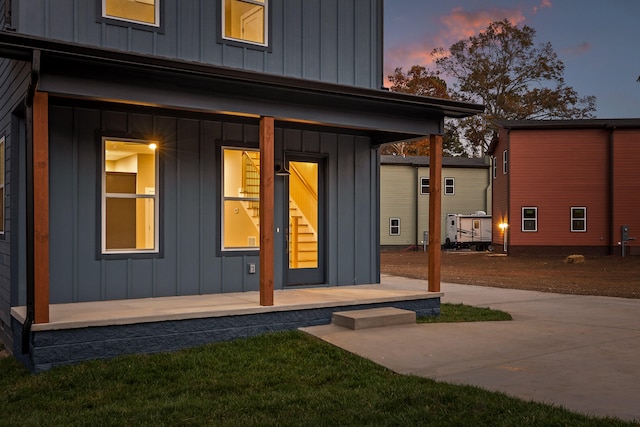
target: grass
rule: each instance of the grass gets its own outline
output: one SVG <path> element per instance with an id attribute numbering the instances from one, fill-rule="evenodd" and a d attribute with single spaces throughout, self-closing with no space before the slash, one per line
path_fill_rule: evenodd
<path id="1" fill-rule="evenodd" d="M 215 344 L 173 353 L 121 357 L 107 361 L 94 361 L 56 369 L 32 376 L 12 358 L 0 359 L 0 425 L 22 426 L 127 425 L 305 426 L 364 425 L 386 426 L 397 425 L 438 425 L 544 426 L 561 425 L 600 426 L 629 425 L 618 420 L 588 417 L 549 405 L 524 401 L 470 386 L 456 386 L 417 377 L 399 375 L 369 361 L 300 332 L 291 331 Z"/>
<path id="2" fill-rule="evenodd" d="M 440 309 L 440 315 L 436 317 L 432 316 L 422 316 L 417 319 L 418 323 L 440 323 L 463 322 L 490 321 L 501 321 L 512 320 L 512 316 L 508 313 L 498 310 L 488 308 L 474 307 L 461 304 L 454 304 L 442 303 Z"/>

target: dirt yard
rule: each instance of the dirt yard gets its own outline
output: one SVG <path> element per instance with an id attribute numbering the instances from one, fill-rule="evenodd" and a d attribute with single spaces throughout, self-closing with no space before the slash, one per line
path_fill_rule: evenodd
<path id="1" fill-rule="evenodd" d="M 585 258 L 585 263 L 565 263 L 564 257 L 509 257 L 474 251 L 443 251 L 441 259 L 441 281 L 464 284 L 571 294 L 609 296 L 631 298 L 640 298 L 640 256 Z M 427 253 L 420 251 L 409 251 L 405 252 L 381 252 L 381 273 L 423 279 L 427 279 Z"/>

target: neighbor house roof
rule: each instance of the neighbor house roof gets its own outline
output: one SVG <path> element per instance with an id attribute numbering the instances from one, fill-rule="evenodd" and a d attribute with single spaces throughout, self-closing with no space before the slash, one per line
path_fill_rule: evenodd
<path id="1" fill-rule="evenodd" d="M 640 119 L 628 118 L 622 119 L 584 119 L 562 120 L 521 120 L 499 121 L 499 126 L 508 129 L 571 129 L 580 128 L 584 129 L 589 128 L 621 128 L 640 127 Z"/>
<path id="2" fill-rule="evenodd" d="M 581 119 L 559 120 L 512 120 L 498 121 L 498 125 L 503 128 L 509 130 L 548 130 L 571 129 L 593 129 L 640 128 L 640 119 L 628 118 L 622 119 Z M 494 137 L 486 153 L 492 155 L 498 145 L 498 139 Z"/>
<path id="3" fill-rule="evenodd" d="M 430 156 L 406 156 L 384 155 L 380 155 L 380 163 L 384 165 L 404 165 L 416 167 L 428 167 L 430 164 Z M 442 167 L 463 168 L 487 168 L 490 166 L 481 158 L 449 157 L 442 157 Z"/>

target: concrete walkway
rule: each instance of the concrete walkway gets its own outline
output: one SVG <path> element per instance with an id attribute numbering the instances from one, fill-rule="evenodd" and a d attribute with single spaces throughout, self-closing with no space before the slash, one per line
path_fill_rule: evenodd
<path id="1" fill-rule="evenodd" d="M 578 296 L 461 285 L 444 283 L 442 287 L 444 303 L 459 303 L 502 310 L 510 313 L 515 321 L 444 324 L 416 324 L 359 330 L 351 330 L 332 325 L 304 328 L 307 332 L 333 344 L 372 360 L 399 373 L 417 375 L 445 382 L 474 385 L 525 399 L 555 404 L 581 413 L 640 421 L 640 300 L 589 296 Z M 383 276 L 382 282 L 395 283 L 404 288 L 425 287 L 424 281 Z"/>

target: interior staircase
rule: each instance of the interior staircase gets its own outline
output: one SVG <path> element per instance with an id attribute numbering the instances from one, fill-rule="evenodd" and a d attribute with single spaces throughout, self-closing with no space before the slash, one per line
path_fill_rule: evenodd
<path id="1" fill-rule="evenodd" d="M 305 217 L 293 198 L 290 198 L 289 203 L 289 262 L 291 268 L 313 268 L 317 267 L 318 258 L 318 240 L 316 232 Z"/>
<path id="2" fill-rule="evenodd" d="M 315 197 L 317 203 L 317 195 L 311 194 L 305 189 L 310 186 L 305 182 L 302 191 L 290 191 L 289 206 L 289 231 L 288 236 L 289 268 L 315 268 L 318 264 L 318 239 L 317 232 L 300 207 L 298 198 Z M 246 151 L 243 155 L 243 166 L 244 172 L 243 176 L 241 194 L 248 199 L 256 199 L 242 202 L 242 205 L 259 232 L 260 224 L 259 208 L 260 176 L 260 160 L 258 152 Z M 290 163 L 290 172 L 299 180 L 304 180 L 301 174 L 297 172 L 295 166 Z"/>

